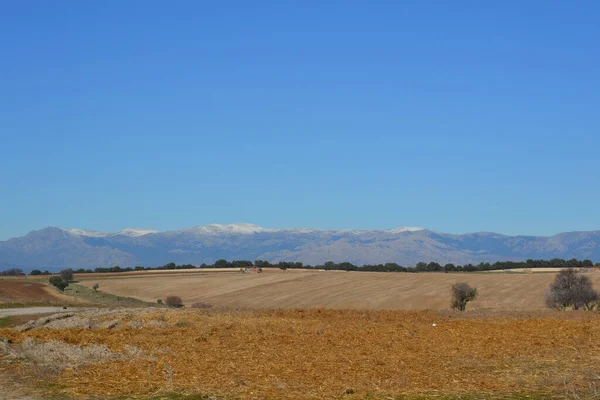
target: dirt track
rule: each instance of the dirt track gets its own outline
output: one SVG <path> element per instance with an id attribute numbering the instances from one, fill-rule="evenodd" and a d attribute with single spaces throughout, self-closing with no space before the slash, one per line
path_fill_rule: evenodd
<path id="1" fill-rule="evenodd" d="M 479 289 L 480 297 L 469 305 L 469 309 L 482 309 L 531 311 L 544 309 L 544 295 L 554 277 L 553 273 L 537 274 L 460 274 L 424 273 L 310 272 L 247 274 L 240 273 L 179 276 L 131 277 L 120 279 L 116 276 L 103 280 L 92 280 L 81 283 L 90 287 L 98 281 L 100 290 L 118 295 L 133 297 L 152 302 L 170 295 L 178 295 L 189 305 L 194 302 L 208 302 L 214 306 L 252 308 L 256 309 L 271 308 L 310 308 L 418 310 L 422 309 L 443 310 L 449 308 L 451 284 L 458 282 L 468 282 Z M 588 273 L 595 287 L 600 288 L 600 273 Z"/>
<path id="2" fill-rule="evenodd" d="M 18 308 L 0 309 L 0 318 L 12 316 L 16 316 L 33 315 L 69 312 L 69 313 L 76 312 L 84 311 L 86 308 L 69 308 L 65 309 L 62 307 L 27 307 L 25 308 Z"/>

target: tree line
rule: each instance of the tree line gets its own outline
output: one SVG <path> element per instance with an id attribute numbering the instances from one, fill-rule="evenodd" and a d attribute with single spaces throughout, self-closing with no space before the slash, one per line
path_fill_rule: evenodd
<path id="1" fill-rule="evenodd" d="M 188 264 L 178 265 L 172 262 L 159 267 L 148 267 L 140 266 L 123 268 L 119 266 L 107 267 L 100 267 L 93 269 L 80 268 L 72 271 L 77 274 L 94 273 L 110 273 L 157 270 L 228 268 L 278 268 L 283 270 L 292 269 L 359 271 L 372 272 L 405 272 L 409 273 L 432 272 L 477 272 L 499 270 L 546 268 L 587 268 L 600 267 L 600 263 L 595 264 L 590 260 L 565 259 L 556 258 L 549 260 L 535 260 L 531 259 L 522 262 L 514 261 L 503 261 L 492 263 L 486 263 L 458 265 L 448 263 L 444 265 L 434 262 L 420 262 L 413 266 L 403 266 L 395 263 L 355 265 L 349 262 L 337 263 L 330 261 L 323 264 L 311 265 L 300 262 L 283 261 L 274 263 L 263 260 L 250 261 L 246 260 L 229 261 L 224 259 L 217 260 L 213 265 L 204 263 L 199 266 Z M 8 276 L 25 275 L 21 269 L 11 269 L 4 271 L 0 271 L 0 276 Z M 32 270 L 31 275 L 51 275 L 50 271 Z"/>

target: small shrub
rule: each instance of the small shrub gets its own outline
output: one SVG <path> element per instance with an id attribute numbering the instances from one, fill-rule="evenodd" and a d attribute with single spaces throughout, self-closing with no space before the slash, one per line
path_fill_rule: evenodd
<path id="1" fill-rule="evenodd" d="M 175 307 L 180 308 L 178 307 L 183 307 L 183 303 L 182 299 L 178 296 L 167 296 L 165 300 L 165 304 L 169 305 L 167 306 Z"/>
<path id="2" fill-rule="evenodd" d="M 461 311 L 465 311 L 467 303 L 477 298 L 478 292 L 476 288 L 471 287 L 466 283 L 457 283 L 452 286 L 452 299 L 451 308 Z"/>
<path id="3" fill-rule="evenodd" d="M 49 280 L 50 283 L 57 288 L 62 291 L 64 291 L 67 286 L 68 288 L 68 283 L 64 281 L 61 277 L 57 276 L 52 276 Z"/>
<path id="4" fill-rule="evenodd" d="M 99 284 L 97 283 L 96 282 L 93 286 L 93 290 L 96 291 L 99 289 Z"/>
<path id="5" fill-rule="evenodd" d="M 158 304 L 162 305 L 163 304 L 163 300 L 162 299 L 158 299 L 157 301 L 157 305 Z"/>
<path id="6" fill-rule="evenodd" d="M 196 302 L 191 305 L 191 308 L 206 309 L 212 308 L 212 305 L 208 303 L 202 302 Z"/>

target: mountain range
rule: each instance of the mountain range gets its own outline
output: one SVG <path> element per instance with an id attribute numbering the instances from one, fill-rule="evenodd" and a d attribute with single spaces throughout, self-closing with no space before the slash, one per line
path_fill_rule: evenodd
<path id="1" fill-rule="evenodd" d="M 421 261 L 460 264 L 502 261 L 522 261 L 528 259 L 574 258 L 600 261 L 600 231 L 571 232 L 548 236 L 511 236 L 486 232 L 463 234 L 447 234 L 421 228 L 406 227 L 384 230 L 270 229 L 251 224 L 237 224 L 225 225 L 213 224 L 180 230 L 160 232 L 148 229 L 127 229 L 113 233 L 79 229 L 66 229 L 51 227 L 33 231 L 26 235 L 0 242 L 0 269 L 19 267 L 27 271 L 33 268 L 55 270 L 66 268 L 90 268 L 114 266 L 129 267 L 140 265 L 153 267 L 172 262 L 179 264 L 211 264 L 218 259 L 237 260 L 297 261 L 313 265 L 329 261 L 340 262 L 347 261 L 357 265 L 394 262 L 404 266 L 412 266 Z"/>

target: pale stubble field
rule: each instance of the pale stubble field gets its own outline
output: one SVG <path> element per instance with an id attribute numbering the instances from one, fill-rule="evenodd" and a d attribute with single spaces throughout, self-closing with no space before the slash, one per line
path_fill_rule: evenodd
<path id="1" fill-rule="evenodd" d="M 519 274 L 515 273 L 392 273 L 321 271 L 288 271 L 256 273 L 222 272 L 196 274 L 149 276 L 132 276 L 122 277 L 106 275 L 89 279 L 82 275 L 82 284 L 90 287 L 98 282 L 102 291 L 123 296 L 133 297 L 152 302 L 170 295 L 180 296 L 187 305 L 196 302 L 207 302 L 216 307 L 227 307 L 256 309 L 275 308 L 317 308 L 383 310 L 443 310 L 449 308 L 451 285 L 457 282 L 466 282 L 476 287 L 480 294 L 477 300 L 468 305 L 470 310 L 536 311 L 544 309 L 544 295 L 556 274 L 548 273 Z M 600 273 L 587 273 L 596 288 L 600 288 Z"/>

